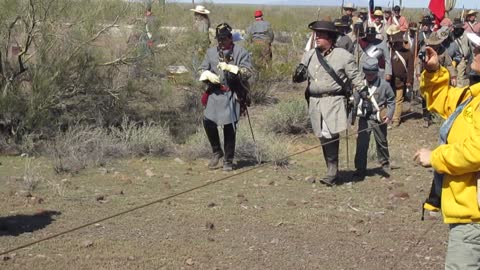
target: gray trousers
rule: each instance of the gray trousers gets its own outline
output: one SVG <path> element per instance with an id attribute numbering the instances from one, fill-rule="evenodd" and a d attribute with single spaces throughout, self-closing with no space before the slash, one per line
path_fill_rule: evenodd
<path id="1" fill-rule="evenodd" d="M 474 270 L 480 269 L 480 224 L 476 223 L 470 224 L 451 224 L 450 227 L 448 247 L 445 263 L 445 269 L 451 270 L 450 269 Z"/>
<path id="2" fill-rule="evenodd" d="M 365 170 L 367 167 L 367 157 L 370 139 L 372 131 L 376 142 L 377 157 L 380 164 L 384 165 L 389 163 L 389 155 L 387 137 L 387 124 L 380 125 L 380 123 L 374 120 L 368 120 L 364 117 L 359 117 L 358 124 L 358 134 L 356 147 L 355 162 L 355 168 L 359 170 Z"/>

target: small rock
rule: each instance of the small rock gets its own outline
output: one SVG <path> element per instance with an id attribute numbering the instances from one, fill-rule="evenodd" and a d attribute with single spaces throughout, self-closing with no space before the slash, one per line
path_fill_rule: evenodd
<path id="1" fill-rule="evenodd" d="M 213 202 L 212 202 L 208 204 L 207 207 L 212 208 L 216 206 L 217 205 Z"/>
<path id="2" fill-rule="evenodd" d="M 171 178 L 171 175 L 167 174 L 165 174 L 164 173 L 163 178 Z"/>
<path id="3" fill-rule="evenodd" d="M 205 227 L 206 227 L 207 230 L 213 230 L 215 227 L 213 223 L 211 222 L 207 222 Z"/>
<path id="4" fill-rule="evenodd" d="M 287 176 L 287 179 L 291 181 L 295 179 L 294 178 L 290 176 Z"/>
<path id="5" fill-rule="evenodd" d="M 105 201 L 106 196 L 104 195 L 98 195 L 95 197 L 96 201 L 100 201 L 98 202 L 102 201 Z"/>
<path id="6" fill-rule="evenodd" d="M 130 261 L 134 261 L 135 259 L 135 257 L 133 256 L 128 256 L 127 260 Z"/>
<path id="7" fill-rule="evenodd" d="M 312 184 L 316 182 L 316 180 L 314 176 L 309 176 L 305 178 L 305 181 Z"/>
<path id="8" fill-rule="evenodd" d="M 210 242 L 214 242 L 215 240 L 215 239 L 209 236 L 208 238 L 207 236 L 207 240 Z"/>
<path id="9" fill-rule="evenodd" d="M 147 177 L 152 177 L 156 175 L 149 169 L 146 169 L 145 172 L 145 173 Z"/>
<path id="10" fill-rule="evenodd" d="M 124 195 L 124 191 L 122 190 L 120 190 L 118 194 L 120 195 Z"/>
<path id="11" fill-rule="evenodd" d="M 1 261 L 8 261 L 12 259 L 9 255 L 2 255 L 4 256 L 0 256 Z"/>
<path id="12" fill-rule="evenodd" d="M 273 180 L 272 180 L 267 184 L 271 186 L 275 185 L 275 181 Z"/>
<path id="13" fill-rule="evenodd" d="M 277 238 L 275 238 L 271 240 L 270 243 L 273 244 L 278 244 L 279 243 L 279 239 Z"/>
<path id="14" fill-rule="evenodd" d="M 192 258 L 188 258 L 185 263 L 190 266 L 194 265 L 194 262 Z"/>
<path id="15" fill-rule="evenodd" d="M 288 200 L 287 201 L 287 206 L 296 206 L 296 203 L 292 201 Z"/>
<path id="16" fill-rule="evenodd" d="M 410 197 L 408 193 L 406 192 L 397 192 L 393 195 L 397 198 L 399 198 L 404 200 L 409 198 Z"/>
<path id="17" fill-rule="evenodd" d="M 185 164 L 185 162 L 179 158 L 175 158 L 174 161 L 180 164 Z"/>
<path id="18" fill-rule="evenodd" d="M 83 241 L 81 245 L 83 246 L 81 247 L 87 248 L 92 247 L 94 245 L 93 241 L 89 240 L 84 240 L 86 241 Z"/>

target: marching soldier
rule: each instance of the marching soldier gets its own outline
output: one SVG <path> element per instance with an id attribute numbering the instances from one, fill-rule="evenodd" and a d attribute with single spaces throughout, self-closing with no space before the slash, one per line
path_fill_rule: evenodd
<path id="1" fill-rule="evenodd" d="M 375 28 L 376 34 L 376 38 L 382 40 L 386 41 L 387 37 L 386 34 L 386 30 L 387 26 L 385 24 L 384 17 L 384 13 L 380 10 L 376 10 L 373 15 L 374 16 L 374 20 L 373 27 Z"/>
<path id="2" fill-rule="evenodd" d="M 464 31 L 463 24 L 459 18 L 455 18 L 453 25 L 453 37 L 454 41 L 458 46 L 460 52 L 461 60 L 456 66 L 457 76 L 457 87 L 463 87 L 469 85 L 468 79 L 467 68 L 467 64 L 472 54 L 468 39 Z"/>
<path id="3" fill-rule="evenodd" d="M 342 48 L 353 54 L 354 52 L 354 45 L 351 38 L 347 35 L 352 32 L 350 28 L 350 26 L 347 21 L 340 19 L 336 19 L 334 22 L 336 28 L 338 32 L 342 33 L 342 34 L 338 36 L 335 46 L 341 48 Z"/>
<path id="4" fill-rule="evenodd" d="M 208 165 L 209 168 L 214 169 L 216 168 L 221 158 L 224 157 L 223 168 L 224 172 L 233 170 L 233 163 L 235 148 L 236 126 L 241 113 L 249 103 L 247 94 L 249 89 L 248 83 L 248 79 L 251 75 L 252 66 L 250 60 L 250 54 L 242 47 L 234 44 L 232 38 L 231 28 L 227 23 L 222 23 L 216 27 L 216 38 L 218 42 L 218 47 L 209 48 L 200 67 L 201 75 L 199 80 L 205 82 L 209 87 L 202 97 L 202 102 L 206 108 L 204 114 L 204 128 L 212 149 L 213 155 Z M 224 139 L 224 152 L 221 147 L 218 130 L 218 126 L 223 127 Z"/>
<path id="5" fill-rule="evenodd" d="M 466 17 L 464 25 L 465 32 L 470 33 L 476 33 L 480 32 L 480 24 L 476 21 L 476 17 L 478 13 L 477 11 L 473 10 L 469 10 L 466 15 Z"/>
<path id="6" fill-rule="evenodd" d="M 378 160 L 381 165 L 384 172 L 390 176 L 390 157 L 388 149 L 387 132 L 387 128 L 386 124 L 389 123 L 393 116 L 395 108 L 395 96 L 390 84 L 383 79 L 378 75 L 379 69 L 377 58 L 367 58 L 363 66 L 363 72 L 365 75 L 367 86 L 360 91 L 354 94 L 355 104 L 354 111 L 359 118 L 358 127 L 358 133 L 355 160 L 355 166 L 356 170 L 354 176 L 360 180 L 364 179 L 366 175 L 367 161 L 367 156 L 371 134 L 373 130 L 376 145 Z"/>
<path id="7" fill-rule="evenodd" d="M 380 67 L 379 75 L 386 80 L 390 81 L 392 73 L 391 60 L 390 55 L 390 51 L 385 41 L 380 39 L 376 38 L 377 33 L 375 27 L 368 27 L 365 33 L 366 37 L 360 40 L 359 44 L 362 50 L 360 60 L 360 65 L 362 65 L 367 57 L 377 58 L 379 63 L 379 69 Z"/>
<path id="8" fill-rule="evenodd" d="M 392 36 L 391 44 L 392 54 L 392 76 L 391 85 L 395 92 L 395 111 L 391 127 L 398 127 L 401 122 L 401 116 L 403 108 L 404 95 L 408 91 L 412 91 L 414 72 L 414 57 L 412 52 L 404 46 L 403 31 Z"/>
<path id="9" fill-rule="evenodd" d="M 265 67 L 271 62 L 272 58 L 272 54 L 271 45 L 274 39 L 274 33 L 271 26 L 269 22 L 263 19 L 263 12 L 260 10 L 256 10 L 254 14 L 255 20 L 252 25 L 251 24 L 247 30 L 247 40 L 253 44 L 254 62 L 256 67 Z"/>
<path id="10" fill-rule="evenodd" d="M 404 32 L 408 31 L 408 22 L 406 18 L 400 14 L 401 10 L 401 7 L 397 5 L 393 9 L 393 15 L 390 19 L 389 24 L 391 25 L 395 25 L 399 26 L 400 30 L 400 31 Z"/>
<path id="11" fill-rule="evenodd" d="M 343 131 L 347 129 L 347 114 L 345 106 L 345 96 L 350 90 L 346 87 L 352 83 L 355 92 L 363 87 L 363 83 L 362 78 L 356 66 L 353 56 L 345 50 L 334 46 L 335 42 L 340 34 L 336 29 L 333 22 L 325 21 L 316 21 L 309 24 L 309 28 L 315 32 L 315 40 L 317 47 L 306 52 L 293 77 L 294 82 L 302 82 L 308 79 L 309 85 L 306 94 L 307 99 L 309 102 L 309 115 L 315 135 L 319 138 L 322 145 L 323 153 L 327 168 L 327 175 L 319 181 L 329 186 L 334 185 L 337 180 L 338 172 L 339 134 Z"/>

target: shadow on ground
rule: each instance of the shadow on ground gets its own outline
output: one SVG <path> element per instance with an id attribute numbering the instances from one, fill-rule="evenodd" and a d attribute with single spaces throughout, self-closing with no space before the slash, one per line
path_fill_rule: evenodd
<path id="1" fill-rule="evenodd" d="M 61 214 L 60 212 L 56 211 L 43 211 L 37 214 L 29 215 L 17 215 L 4 217 L 0 217 L 0 236 L 18 236 L 24 233 L 37 231 L 44 228 L 50 224 L 54 221 L 54 217 Z"/>

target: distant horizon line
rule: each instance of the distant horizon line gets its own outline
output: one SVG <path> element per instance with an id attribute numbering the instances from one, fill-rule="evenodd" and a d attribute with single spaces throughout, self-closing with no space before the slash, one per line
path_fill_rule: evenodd
<path id="1" fill-rule="evenodd" d="M 302 0 L 298 1 L 286 1 L 284 2 L 280 0 L 270 3 L 263 3 L 259 0 L 259 3 L 254 3 L 234 2 L 237 1 L 242 1 L 240 0 L 231 0 L 227 2 L 212 1 L 211 4 L 218 5 L 235 5 L 258 6 L 287 6 L 310 7 L 340 7 L 340 5 L 329 4 L 327 3 L 323 3 L 319 5 L 314 3 L 312 3 L 308 0 L 304 2 Z M 185 4 L 192 3 L 192 1 L 186 0 L 174 0 L 172 1 L 166 1 L 168 5 L 168 3 L 180 3 Z M 404 6 L 405 8 L 412 9 L 428 9 L 428 6 Z M 476 8 L 472 6 L 466 6 L 465 9 L 467 10 L 474 9 L 478 9 L 478 4 Z M 199 1 L 194 5 L 201 4 L 205 4 L 205 1 Z M 455 7 L 454 10 L 462 9 L 463 7 Z M 367 7 L 368 5 L 362 6 L 364 5 L 358 5 L 358 7 Z M 379 5 L 383 7 L 385 5 Z"/>

